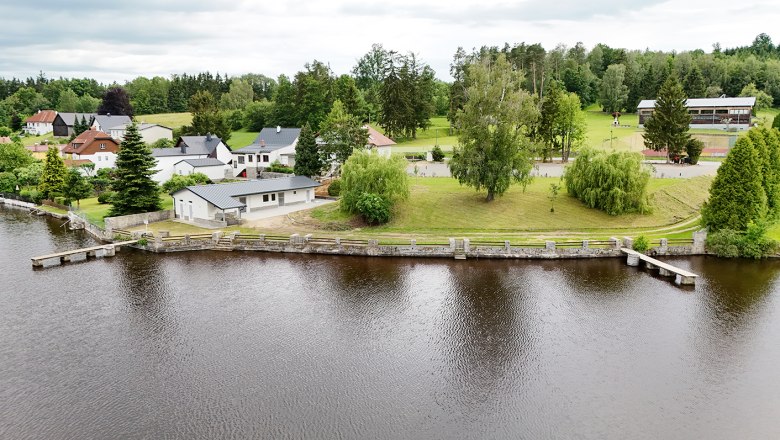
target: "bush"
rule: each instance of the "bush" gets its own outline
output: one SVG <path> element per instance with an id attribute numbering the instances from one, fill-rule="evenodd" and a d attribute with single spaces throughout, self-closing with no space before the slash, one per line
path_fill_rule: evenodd
<path id="1" fill-rule="evenodd" d="M 358 211 L 366 222 L 373 225 L 387 223 L 390 219 L 390 203 L 378 195 L 373 193 L 364 193 L 357 199 L 357 207 Z"/>
<path id="2" fill-rule="evenodd" d="M 112 200 L 115 195 L 115 193 L 111 191 L 107 191 L 100 194 L 97 199 L 99 204 L 108 204 L 112 203 Z"/>
<path id="3" fill-rule="evenodd" d="M 636 238 L 633 243 L 633 250 L 637 251 L 638 252 L 644 252 L 648 250 L 650 246 L 649 245 L 649 240 L 643 235 Z"/>
<path id="4" fill-rule="evenodd" d="M 341 179 L 337 179 L 332 181 L 331 182 L 328 188 L 328 195 L 333 197 L 337 197 L 340 195 L 341 189 Z"/>
<path id="5" fill-rule="evenodd" d="M 445 155 L 443 151 L 439 145 L 435 145 L 431 151 L 433 161 L 438 162 L 442 162 L 444 159 Z"/>
<path id="6" fill-rule="evenodd" d="M 780 114 L 779 114 L 774 117 L 772 125 L 772 128 L 780 129 Z"/>
<path id="7" fill-rule="evenodd" d="M 16 191 L 16 187 L 18 183 L 17 179 L 15 174 L 11 172 L 0 172 L 0 193 L 12 193 Z"/>
<path id="8" fill-rule="evenodd" d="M 409 194 L 408 179 L 406 172 L 407 162 L 400 156 L 393 156 L 386 158 L 363 150 L 354 152 L 343 165 L 341 177 L 340 206 L 341 210 L 348 213 L 361 213 L 357 203 L 365 193 L 374 194 L 380 197 L 387 203 L 388 211 L 396 201 L 407 198 Z"/>
<path id="9" fill-rule="evenodd" d="M 647 194 L 647 185 L 650 178 L 650 170 L 642 164 L 643 157 L 639 153 L 619 152 L 608 153 L 591 149 L 583 149 L 574 164 L 567 166 L 564 175 L 564 179 L 568 193 L 585 203 L 588 207 L 600 209 L 611 215 L 618 215 L 626 213 L 646 213 L 650 211 L 650 206 Z"/>
<path id="10" fill-rule="evenodd" d="M 21 196 L 27 198 L 36 204 L 40 204 L 43 199 L 43 195 L 36 189 L 23 189 L 19 192 Z"/>
<path id="11" fill-rule="evenodd" d="M 694 165 L 698 163 L 701 154 L 704 147 L 703 142 L 697 139 L 692 138 L 687 141 L 686 147 L 686 152 L 690 162 L 690 164 Z"/>
<path id="12" fill-rule="evenodd" d="M 170 179 L 162 184 L 161 188 L 164 193 L 169 194 L 185 188 L 189 186 L 192 186 L 212 183 L 208 176 L 202 173 L 195 173 L 187 175 L 178 175 L 174 174 Z"/>
<path id="13" fill-rule="evenodd" d="M 759 259 L 776 253 L 778 249 L 778 242 L 765 236 L 766 228 L 763 224 L 750 223 L 746 232 L 742 232 L 725 228 L 709 234 L 707 240 L 707 247 L 709 251 L 720 257 L 729 258 L 734 258 L 738 257 Z"/>
<path id="14" fill-rule="evenodd" d="M 266 169 L 271 172 L 290 174 L 294 173 L 293 169 L 287 166 L 283 165 L 279 162 L 275 161 Z"/>

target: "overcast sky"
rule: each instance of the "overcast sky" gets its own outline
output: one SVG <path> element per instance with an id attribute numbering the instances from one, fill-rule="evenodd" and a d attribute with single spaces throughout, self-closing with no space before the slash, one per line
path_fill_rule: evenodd
<path id="1" fill-rule="evenodd" d="M 0 3 L 0 77 L 29 77 L 42 70 L 50 77 L 92 77 L 102 82 L 123 81 L 139 76 L 169 76 L 173 73 L 210 71 L 235 75 L 252 72 L 275 76 L 282 73 L 292 75 L 314 58 L 328 63 L 336 74 L 347 73 L 375 42 L 395 51 L 413 51 L 434 68 L 439 78 L 449 80 L 449 64 L 458 45 L 466 48 L 522 42 L 543 44 L 548 50 L 560 43 L 570 46 L 581 40 L 589 49 L 599 41 L 614 47 L 681 51 L 699 48 L 709 52 L 716 41 L 724 48 L 750 44 L 757 34 L 764 32 L 780 43 L 780 8 L 775 0 L 609 0 L 496 1 L 492 0 L 281 0 L 275 1 L 221 0 L 140 0 L 128 1 L 54 0 L 16 1 Z"/>

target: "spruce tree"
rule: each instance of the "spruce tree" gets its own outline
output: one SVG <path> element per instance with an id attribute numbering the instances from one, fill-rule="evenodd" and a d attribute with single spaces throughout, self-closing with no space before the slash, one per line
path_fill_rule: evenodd
<path id="1" fill-rule="evenodd" d="M 769 178 L 766 179 L 767 183 L 767 201 L 769 213 L 773 218 L 777 218 L 780 213 L 780 141 L 777 130 L 762 127 L 760 131 L 763 137 L 767 147 L 768 157 L 768 168 L 770 172 Z"/>
<path id="2" fill-rule="evenodd" d="M 42 174 L 38 185 L 38 189 L 44 199 L 53 200 L 55 196 L 59 195 L 63 192 L 65 185 L 65 181 L 67 174 L 67 170 L 57 148 L 52 146 L 48 148 Z"/>
<path id="3" fill-rule="evenodd" d="M 295 149 L 296 153 L 294 169 L 295 174 L 310 177 L 319 176 L 323 168 L 323 162 L 316 141 L 314 134 L 307 122 L 301 130 L 298 142 Z"/>
<path id="4" fill-rule="evenodd" d="M 150 150 L 143 141 L 134 122 L 127 129 L 125 138 L 120 147 L 116 162 L 115 179 L 111 188 L 116 192 L 109 215 L 114 216 L 156 211 L 161 209 L 161 203 L 158 185 L 150 178 L 155 172 L 155 160 Z"/>
<path id="5" fill-rule="evenodd" d="M 697 64 L 694 65 L 684 79 L 684 90 L 687 96 L 693 98 L 701 98 L 705 97 L 706 89 L 705 79 Z"/>
<path id="6" fill-rule="evenodd" d="M 748 137 L 741 137 L 719 168 L 710 189 L 710 195 L 709 199 L 702 208 L 702 223 L 715 231 L 725 228 L 742 231 L 747 230 L 748 225 L 752 222 L 759 222 L 763 219 L 767 211 L 767 204 L 766 195 L 762 186 L 762 165 L 757 151 Z"/>
<path id="7" fill-rule="evenodd" d="M 667 149 L 668 157 L 679 154 L 684 151 L 690 138 L 689 129 L 691 117 L 686 106 L 686 95 L 674 75 L 670 75 L 664 83 L 660 90 L 653 114 L 645 124 L 644 142 L 646 147 L 656 151 Z"/>
<path id="8" fill-rule="evenodd" d="M 767 197 L 767 206 L 769 214 L 773 212 L 777 205 L 777 170 L 772 165 L 773 158 L 770 155 L 770 150 L 762 131 L 756 128 L 748 131 L 747 135 L 753 144 L 757 152 L 761 162 L 762 186 Z"/>

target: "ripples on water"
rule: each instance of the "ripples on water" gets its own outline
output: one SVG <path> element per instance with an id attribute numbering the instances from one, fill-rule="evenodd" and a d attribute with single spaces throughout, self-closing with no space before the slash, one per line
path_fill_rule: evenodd
<path id="1" fill-rule="evenodd" d="M 547 438 L 780 438 L 780 312 L 776 262 L 741 262 L 699 258 L 673 260 L 676 264 L 704 275 L 695 289 L 681 290 L 667 281 L 628 267 L 620 260 L 578 261 L 466 261 L 336 257 L 250 253 L 187 253 L 163 256 L 124 250 L 114 258 L 33 271 L 28 257 L 92 244 L 84 233 L 63 231 L 59 222 L 32 217 L 23 211 L 0 208 L 0 314 L 0 438 Z"/>

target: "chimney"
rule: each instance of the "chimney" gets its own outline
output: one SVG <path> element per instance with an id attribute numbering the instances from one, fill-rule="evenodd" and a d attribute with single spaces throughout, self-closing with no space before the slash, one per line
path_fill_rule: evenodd
<path id="1" fill-rule="evenodd" d="M 182 154 L 186 154 L 186 145 L 184 141 L 182 140 L 180 144 L 180 150 Z"/>
<path id="2" fill-rule="evenodd" d="M 105 115 L 110 118 L 112 116 L 110 115 L 112 114 L 108 113 Z"/>
<path id="3" fill-rule="evenodd" d="M 277 126 L 276 131 L 276 133 L 280 133 L 281 131 L 281 126 Z"/>
<path id="4" fill-rule="evenodd" d="M 210 141 L 212 140 L 212 136 L 210 132 L 208 133 L 207 133 L 206 137 L 206 141 Z"/>
<path id="5" fill-rule="evenodd" d="M 260 145 L 264 147 L 265 146 L 265 142 L 264 139 L 261 139 L 260 141 Z"/>

